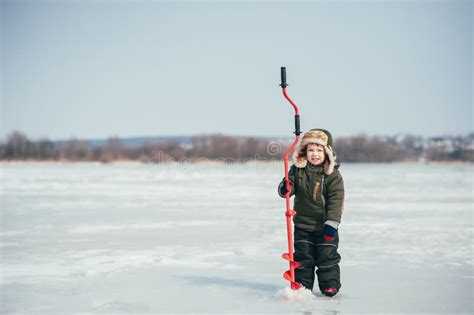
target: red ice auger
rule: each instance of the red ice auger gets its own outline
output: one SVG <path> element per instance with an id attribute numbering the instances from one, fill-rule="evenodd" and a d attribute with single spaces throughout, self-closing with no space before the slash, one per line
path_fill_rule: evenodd
<path id="1" fill-rule="evenodd" d="M 295 110 L 295 139 L 291 146 L 286 151 L 284 154 L 284 172 L 285 176 L 287 193 L 285 194 L 286 202 L 286 211 L 285 213 L 287 226 L 288 248 L 288 253 L 283 253 L 282 258 L 289 261 L 290 269 L 283 274 L 283 277 L 290 282 L 292 290 L 297 290 L 301 288 L 301 284 L 295 282 L 295 269 L 302 265 L 298 262 L 294 261 L 293 249 L 292 218 L 296 213 L 296 211 L 290 208 L 290 197 L 291 185 L 288 176 L 288 156 L 298 142 L 301 133 L 300 128 L 300 116 L 298 107 L 290 98 L 287 94 L 286 89 L 288 85 L 286 82 L 286 67 L 281 67 L 281 86 L 284 97 L 288 100 Z"/>

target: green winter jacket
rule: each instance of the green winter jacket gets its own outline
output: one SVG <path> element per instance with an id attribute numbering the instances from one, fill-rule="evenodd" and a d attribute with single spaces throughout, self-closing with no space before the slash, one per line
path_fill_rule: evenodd
<path id="1" fill-rule="evenodd" d="M 316 166 L 309 163 L 303 168 L 299 168 L 292 164 L 288 174 L 292 187 L 290 196 L 294 195 L 294 209 L 297 213 L 293 220 L 296 226 L 305 230 L 312 231 L 322 231 L 326 221 L 331 221 L 340 223 L 343 210 L 344 194 L 344 188 L 343 179 L 338 169 L 339 165 L 335 166 L 334 170 L 330 175 L 326 175 L 322 166 Z M 283 184 L 283 179 L 278 190 L 281 197 L 286 197 L 280 193 L 280 189 Z"/>

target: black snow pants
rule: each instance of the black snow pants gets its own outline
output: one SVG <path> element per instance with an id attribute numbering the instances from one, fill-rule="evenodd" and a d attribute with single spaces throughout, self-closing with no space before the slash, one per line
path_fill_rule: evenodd
<path id="1" fill-rule="evenodd" d="M 294 247 L 295 249 L 294 260 L 301 263 L 301 266 L 295 270 L 295 275 L 296 281 L 308 289 L 312 291 L 315 278 L 315 267 L 317 267 L 316 273 L 318 278 L 319 288 L 321 292 L 326 288 L 334 287 L 339 290 L 341 286 L 340 281 L 340 271 L 339 264 L 341 257 L 337 251 L 339 239 L 337 232 L 335 238 L 331 241 L 325 240 L 322 232 L 311 232 L 295 227 L 294 236 Z"/>

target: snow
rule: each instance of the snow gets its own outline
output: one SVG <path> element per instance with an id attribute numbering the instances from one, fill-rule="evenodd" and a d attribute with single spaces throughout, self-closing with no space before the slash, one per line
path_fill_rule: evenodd
<path id="1" fill-rule="evenodd" d="M 341 277 L 342 289 L 334 298 L 323 297 L 315 288 L 313 293 L 307 290 L 291 291 L 282 276 L 289 266 L 280 256 L 286 249 L 284 201 L 276 195 L 276 187 L 283 174 L 281 163 L 247 164 L 155 165 L 133 164 L 104 165 L 96 164 L 55 164 L 15 163 L 0 165 L 1 200 L 0 263 L 0 313 L 88 314 L 99 313 L 153 313 L 234 314 L 270 313 L 309 314 L 397 313 L 470 313 L 474 312 L 473 166 L 466 164 L 344 164 L 341 168 L 346 188 L 346 208 L 340 228 Z"/>

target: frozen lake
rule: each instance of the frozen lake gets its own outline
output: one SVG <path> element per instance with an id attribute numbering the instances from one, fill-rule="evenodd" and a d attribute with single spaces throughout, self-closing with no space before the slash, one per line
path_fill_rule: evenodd
<path id="1" fill-rule="evenodd" d="M 329 298 L 303 291 L 291 295 L 281 274 L 289 267 L 280 254 L 286 251 L 284 201 L 276 194 L 276 187 L 283 175 L 283 164 L 248 165 L 42 164 L 0 164 L 1 195 L 0 272 L 0 313 L 84 314 L 97 313 L 174 313 L 230 314 L 275 313 L 312 314 L 390 313 L 470 313 L 474 312 L 473 166 L 464 164 L 421 165 L 417 164 L 343 164 L 341 168 L 346 188 L 346 208 L 340 228 L 341 278 L 342 288 L 337 297 Z"/>

